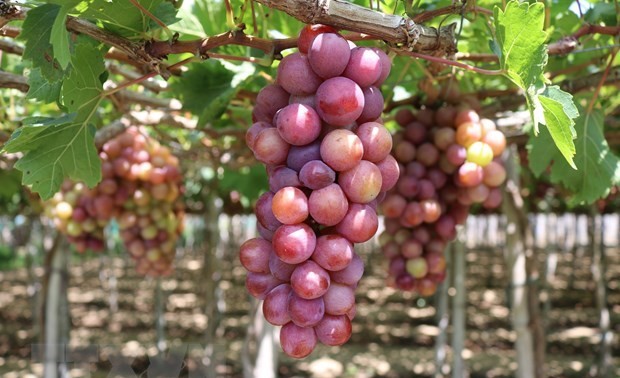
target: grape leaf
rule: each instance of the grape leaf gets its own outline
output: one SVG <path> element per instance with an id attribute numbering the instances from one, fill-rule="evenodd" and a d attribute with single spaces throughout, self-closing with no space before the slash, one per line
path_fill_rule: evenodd
<path id="1" fill-rule="evenodd" d="M 62 5 L 57 14 L 52 27 L 50 35 L 50 42 L 53 47 L 53 56 L 59 63 L 62 69 L 66 69 L 71 60 L 71 56 L 69 44 L 69 34 L 66 28 L 66 22 L 69 11 L 74 7 L 69 3 Z"/>
<path id="2" fill-rule="evenodd" d="M 171 87 L 175 94 L 179 95 L 185 109 L 199 116 L 198 124 L 202 125 L 220 118 L 233 98 L 241 87 L 239 84 L 254 72 L 254 65 L 241 65 L 237 66 L 230 64 L 225 65 L 218 61 L 209 60 L 203 63 L 192 64 L 184 75 L 171 83 Z M 237 69 L 236 73 L 231 69 Z"/>
<path id="3" fill-rule="evenodd" d="M 59 100 L 62 84 L 61 80 L 51 82 L 47 80 L 42 76 L 40 68 L 34 68 L 30 70 L 28 77 L 29 90 L 25 98 L 40 101 L 44 103 L 51 103 Z"/>
<path id="4" fill-rule="evenodd" d="M 65 73 L 59 64 L 54 58 L 52 46 L 50 42 L 52 29 L 54 23 L 59 13 L 61 7 L 53 4 L 45 4 L 28 11 L 19 38 L 25 42 L 25 46 L 23 58 L 32 61 L 32 68 L 39 68 L 43 78 L 50 82 L 56 82 L 62 79 Z"/>
<path id="5" fill-rule="evenodd" d="M 105 70 L 102 52 L 88 43 L 80 43 L 75 46 L 75 53 L 72 57 L 72 66 L 69 76 L 65 79 L 62 90 L 63 100 L 67 109 L 73 113 L 60 118 L 32 118 L 22 127 L 15 132 L 4 147 L 6 152 L 25 152 L 24 156 L 14 166 L 23 172 L 22 184 L 32 186 L 32 190 L 38 192 L 43 199 L 47 199 L 57 192 L 66 175 L 75 180 L 83 181 L 91 188 L 101 180 L 101 164 L 94 143 L 95 128 L 90 121 L 100 102 L 103 89 L 100 77 Z"/>
<path id="6" fill-rule="evenodd" d="M 159 26 L 155 23 L 145 14 L 129 1 L 89 0 L 85 0 L 76 7 L 83 17 L 96 19 L 104 23 L 106 28 L 115 33 L 125 37 L 142 37 L 143 33 Z M 164 23 L 171 23 L 176 20 L 176 8 L 163 0 L 139 0 L 140 5 Z"/>
<path id="7" fill-rule="evenodd" d="M 0 182 L 2 182 L 2 185 L 0 185 L 0 199 L 5 200 L 11 199 L 13 195 L 19 192 L 21 188 L 19 171 L 10 169 L 12 170 L 0 170 Z"/>
<path id="8" fill-rule="evenodd" d="M 577 118 L 579 113 L 572 100 L 572 95 L 564 92 L 556 86 L 547 87 L 544 93 L 538 96 L 543 112 L 545 125 L 546 125 L 555 144 L 571 167 L 577 169 L 573 160 L 576 151 L 573 139 L 576 137 L 573 118 Z"/>
<path id="9" fill-rule="evenodd" d="M 248 204 L 256 200 L 262 192 L 268 190 L 268 182 L 265 170 L 259 163 L 251 166 L 238 169 L 224 169 L 223 173 L 219 179 L 219 188 L 222 193 L 229 193 L 233 191 L 237 191 L 244 197 L 247 199 Z"/>
<path id="10" fill-rule="evenodd" d="M 577 135 L 575 142 L 576 147 L 575 164 L 578 170 L 576 172 L 567 162 L 560 151 L 552 146 L 552 140 L 550 132 L 546 129 L 542 129 L 538 137 L 530 139 L 528 143 L 529 161 L 530 168 L 536 176 L 540 176 L 551 163 L 551 182 L 562 185 L 575 194 L 570 200 L 570 204 L 590 203 L 607 195 L 612 185 L 620 180 L 620 159 L 612 153 L 603 133 L 603 112 L 596 110 L 589 114 L 581 111 L 581 115 L 577 120 L 575 127 Z"/>
<path id="11" fill-rule="evenodd" d="M 572 101 L 572 96 L 556 87 L 547 88 L 542 75 L 548 59 L 547 47 L 544 43 L 548 35 L 543 30 L 545 11 L 543 3 L 523 3 L 513 0 L 506 5 L 505 11 L 501 11 L 500 7 L 495 7 L 494 11 L 496 34 L 495 49 L 500 61 L 501 68 L 505 71 L 504 75 L 524 90 L 527 103 L 534 126 L 534 135 L 539 133 L 539 123 L 547 126 L 553 141 L 569 165 L 576 169 L 573 158 L 575 154 L 575 146 L 574 142 L 575 134 L 573 119 L 577 117 L 578 113 Z"/>
<path id="12" fill-rule="evenodd" d="M 494 12 L 497 44 L 501 52 L 499 56 L 502 69 L 506 71 L 506 76 L 520 87 L 526 90 L 536 82 L 543 72 L 547 59 L 547 52 L 544 43 L 547 37 L 543 30 L 544 20 L 544 5 L 540 3 L 529 4 L 525 2 L 510 1 L 503 12 L 497 6 Z"/>

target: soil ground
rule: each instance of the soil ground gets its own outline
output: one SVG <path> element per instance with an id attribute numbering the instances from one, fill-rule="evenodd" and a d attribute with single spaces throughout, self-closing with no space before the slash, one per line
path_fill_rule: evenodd
<path id="1" fill-rule="evenodd" d="M 364 247 L 360 252 L 366 263 L 366 272 L 357 290 L 357 311 L 351 340 L 342 347 L 319 346 L 309 358 L 298 361 L 278 355 L 279 377 L 432 377 L 435 370 L 435 342 L 438 332 L 434 297 L 427 300 L 387 288 L 384 283 L 385 264 L 379 251 Z M 137 376 L 153 378 L 154 374 L 146 374 L 150 357 L 156 354 L 155 298 L 156 281 L 137 276 L 129 259 L 104 257 L 71 261 L 68 291 L 71 322 L 70 345 L 75 348 L 93 345 L 112 345 L 106 349 L 102 347 L 95 361 L 69 364 L 72 377 L 107 377 L 111 369 L 108 353 L 120 350 L 126 356 Z M 542 295 L 545 327 L 547 334 L 547 372 L 550 377 L 594 377 L 593 368 L 598 362 L 599 318 L 594 297 L 595 287 L 590 270 L 591 257 L 584 248 L 570 253 L 557 251 L 558 263 L 555 275 Z M 471 378 L 512 377 L 516 369 L 514 345 L 515 333 L 511 329 L 509 304 L 507 300 L 508 280 L 502 250 L 473 249 L 466 252 L 467 331 L 463 356 Z M 35 320 L 36 296 L 26 268 L 0 272 L 0 377 L 41 377 L 42 365 L 32 359 L 31 345 L 38 341 Z M 179 258 L 175 276 L 162 280 L 165 304 L 164 312 L 166 340 L 170 348 L 193 346 L 181 376 L 192 376 L 196 360 L 204 354 L 201 349 L 208 320 L 204 314 L 207 300 L 199 288 L 205 283 L 200 252 L 192 249 Z M 253 303 L 244 289 L 245 272 L 236 259 L 236 249 L 227 248 L 220 263 L 221 280 L 218 286 L 220 314 L 215 357 L 218 377 L 242 377 L 241 353 Z M 620 377 L 620 249 L 607 247 L 607 291 L 613 333 L 612 348 L 612 377 Z M 553 248 L 536 251 L 541 269 Z M 43 274 L 43 268 L 35 268 L 34 273 L 39 281 Z M 115 294 L 117 299 L 117 310 L 109 303 Z M 448 347 L 448 363 L 452 356 Z"/>

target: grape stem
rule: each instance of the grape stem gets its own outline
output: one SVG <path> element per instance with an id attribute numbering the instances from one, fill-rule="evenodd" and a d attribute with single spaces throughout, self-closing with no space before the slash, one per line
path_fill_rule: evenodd
<path id="1" fill-rule="evenodd" d="M 507 72 L 504 70 L 489 70 L 480 68 L 456 61 L 439 57 L 427 55 L 409 51 L 404 51 L 400 50 L 399 53 L 412 56 L 418 58 L 427 60 L 432 62 L 439 63 L 460 68 L 482 74 L 487 75 L 502 75 Z"/>
<path id="2" fill-rule="evenodd" d="M 618 50 L 615 50 L 610 54 L 610 58 L 605 70 L 598 84 L 590 102 L 587 110 L 587 114 L 590 114 L 597 99 L 601 89 L 606 80 L 609 73 L 611 69 Z"/>

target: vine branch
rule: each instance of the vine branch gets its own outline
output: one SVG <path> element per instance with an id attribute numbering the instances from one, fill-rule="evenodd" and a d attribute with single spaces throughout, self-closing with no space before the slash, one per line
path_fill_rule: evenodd
<path id="1" fill-rule="evenodd" d="M 450 56 L 456 52 L 456 42 L 453 27 L 448 26 L 437 29 L 415 23 L 411 18 L 385 14 L 341 0 L 255 0 L 268 7 L 280 10 L 305 23 L 312 24 L 320 23 L 332 26 L 336 28 L 354 31 L 374 36 L 394 45 L 401 45 L 410 50 L 421 52 L 433 51 L 435 55 L 445 55 Z"/>

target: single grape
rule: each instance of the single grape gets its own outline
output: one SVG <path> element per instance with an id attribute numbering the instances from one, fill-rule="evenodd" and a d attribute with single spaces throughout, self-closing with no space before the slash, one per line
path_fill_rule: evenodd
<path id="1" fill-rule="evenodd" d="M 290 284 L 281 284 L 270 291 L 265 297 L 262 307 L 265 318 L 268 322 L 274 325 L 283 325 L 291 321 L 288 311 L 289 298 L 292 291 Z"/>
<path id="2" fill-rule="evenodd" d="M 321 84 L 322 80 L 312 69 L 309 63 L 306 55 L 297 52 L 289 55 L 283 58 L 278 67 L 277 78 L 277 83 L 286 91 L 293 95 L 306 95 L 314 93 Z"/>
<path id="3" fill-rule="evenodd" d="M 351 50 L 346 40 L 338 34 L 334 33 L 323 33 L 318 35 L 314 39 L 308 52 L 308 59 L 311 67 L 317 75 L 324 79 L 327 79 L 341 75 L 347 66 L 351 54 Z"/>
<path id="4" fill-rule="evenodd" d="M 326 122 L 334 126 L 345 126 L 354 122 L 361 114 L 364 108 L 364 95 L 361 88 L 353 81 L 345 77 L 334 77 L 323 82 L 316 91 L 316 97 L 317 111 L 320 117 Z"/>
<path id="5" fill-rule="evenodd" d="M 358 164 L 361 160 L 364 152 L 362 142 L 356 134 L 350 131 L 342 129 L 337 129 L 330 132 L 326 135 L 321 143 L 320 150 L 320 154 L 323 161 L 337 172 L 349 170 Z"/>
<path id="6" fill-rule="evenodd" d="M 248 240 L 240 246 L 239 258 L 243 266 L 249 271 L 257 273 L 270 273 L 269 264 L 269 258 L 272 250 L 272 246 L 270 242 L 261 238 L 254 238 Z"/>
<path id="7" fill-rule="evenodd" d="M 316 245 L 316 236 L 313 230 L 305 223 L 301 223 L 293 225 L 283 225 L 278 228 L 273 235 L 272 244 L 276 255 L 284 262 L 290 264 L 297 264 L 303 262 L 309 258 L 312 254 Z"/>
<path id="8" fill-rule="evenodd" d="M 306 163 L 301 169 L 299 173 L 299 181 L 308 188 L 314 190 L 321 189 L 335 182 L 336 172 L 321 160 L 313 160 Z"/>
<path id="9" fill-rule="evenodd" d="M 328 235 L 323 235 L 317 238 L 316 246 L 311 259 L 328 271 L 338 271 L 346 268 L 352 261 L 354 252 L 353 245 L 350 241 L 338 234 L 332 234 Z"/>
<path id="10" fill-rule="evenodd" d="M 379 81 L 379 79 L 382 73 L 382 65 L 380 55 L 374 50 L 367 47 L 358 47 L 351 50 L 349 61 L 342 75 L 354 81 L 361 87 L 367 87 Z"/>
<path id="11" fill-rule="evenodd" d="M 276 119 L 276 126 L 282 138 L 291 145 L 299 146 L 308 144 L 315 140 L 319 135 L 321 130 L 321 121 L 315 110 L 311 106 L 296 103 L 288 105 L 280 110 L 277 114 Z"/>
<path id="12" fill-rule="evenodd" d="M 293 187 L 284 187 L 274 194 L 272 201 L 272 212 L 276 219 L 283 224 L 292 225 L 305 221 L 309 214 L 308 207 L 308 199 L 304 193 L 300 189 Z"/>
<path id="13" fill-rule="evenodd" d="M 356 130 L 356 134 L 359 138 L 363 147 L 363 159 L 375 163 L 383 160 L 390 152 L 392 148 L 392 139 L 390 134 L 384 126 L 375 122 L 367 122 L 360 125 Z"/>
<path id="14" fill-rule="evenodd" d="M 330 285 L 330 276 L 327 271 L 313 261 L 309 260 L 302 263 L 296 267 L 291 276 L 291 285 L 295 294 L 304 299 L 313 299 L 318 298 L 325 294 Z"/>
<path id="15" fill-rule="evenodd" d="M 303 358 L 309 355 L 315 349 L 318 340 L 313 328 L 306 328 L 297 326 L 292 321 L 282 326 L 280 333 L 280 341 L 283 351 L 289 356 L 295 358 Z"/>
<path id="16" fill-rule="evenodd" d="M 311 327 L 319 323 L 319 322 L 323 317 L 325 313 L 325 306 L 323 297 L 320 297 L 312 299 L 305 299 L 300 297 L 293 291 L 289 297 L 288 306 L 288 313 L 293 323 L 301 327 Z"/>
<path id="17" fill-rule="evenodd" d="M 345 315 L 341 315 L 337 316 L 326 314 L 323 318 L 314 328 L 317 337 L 319 341 L 326 345 L 335 346 L 341 345 L 347 342 L 351 336 L 352 330 L 351 322 L 349 317 Z M 355 305 L 350 308 L 355 310 Z"/>
<path id="18" fill-rule="evenodd" d="M 346 171 L 341 172 L 338 179 L 338 183 L 350 201 L 358 203 L 368 203 L 377 197 L 381 189 L 382 183 L 382 177 L 379 168 L 374 164 L 365 160 L 361 160 L 358 165 Z"/>
<path id="19" fill-rule="evenodd" d="M 349 207 L 346 196 L 341 187 L 337 184 L 331 184 L 323 188 L 313 191 L 310 196 L 308 201 L 308 205 L 310 216 L 318 223 L 325 226 L 333 226 L 341 222 L 347 214 Z"/>

